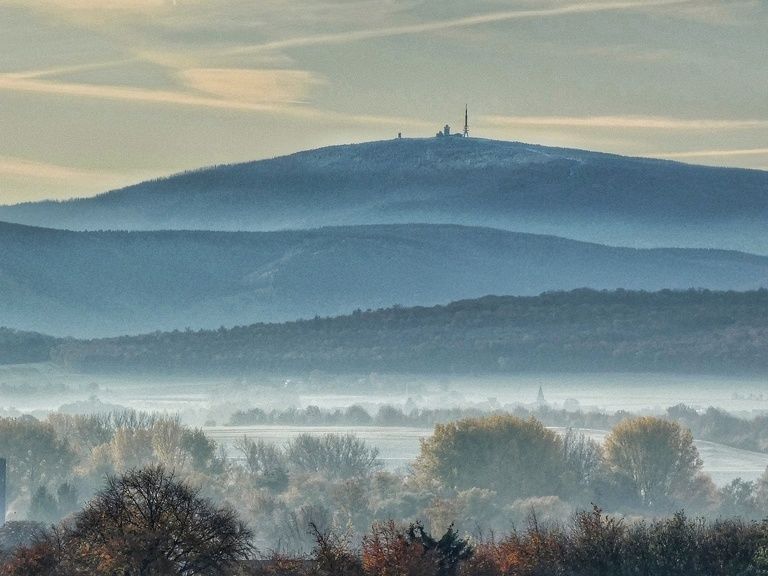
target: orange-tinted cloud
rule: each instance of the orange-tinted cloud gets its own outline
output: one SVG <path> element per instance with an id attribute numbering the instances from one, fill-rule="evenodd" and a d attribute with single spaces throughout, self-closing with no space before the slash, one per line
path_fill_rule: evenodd
<path id="1" fill-rule="evenodd" d="M 181 71 L 180 76 L 184 83 L 193 89 L 227 101 L 265 104 L 288 103 L 303 101 L 309 96 L 312 87 L 322 82 L 314 75 L 304 70 L 283 70 L 273 69 L 259 70 L 249 69 L 197 68 Z"/>
<path id="2" fill-rule="evenodd" d="M 682 130 L 714 130 L 768 128 L 768 120 L 752 119 L 688 119 L 657 116 L 635 116 L 631 115 L 611 116 L 496 116 L 488 115 L 480 118 L 482 124 L 506 127 L 515 127 L 519 126 L 538 127 L 620 129 Z"/>
<path id="3" fill-rule="evenodd" d="M 759 156 L 764 155 L 768 156 L 768 148 L 751 148 L 749 149 L 724 149 L 702 150 L 675 152 L 669 152 L 657 153 L 653 155 L 668 158 L 696 158 L 719 157 L 744 156 Z"/>
<path id="4" fill-rule="evenodd" d="M 0 90 L 56 95 L 162 104 L 256 111 L 276 111 L 276 106 L 270 102 L 279 101 L 278 94 L 272 94 L 270 98 L 263 99 L 259 102 L 251 102 L 228 99 L 216 96 L 207 96 L 180 90 L 159 90 L 128 86 L 103 85 L 58 81 L 20 75 L 7 74 L 0 76 Z"/>
<path id="5" fill-rule="evenodd" d="M 61 198 L 89 195 L 126 184 L 153 175 L 135 171 L 124 174 L 96 168 L 87 169 L 42 162 L 9 156 L 0 156 L 0 204 L 9 204 L 24 201 Z"/>

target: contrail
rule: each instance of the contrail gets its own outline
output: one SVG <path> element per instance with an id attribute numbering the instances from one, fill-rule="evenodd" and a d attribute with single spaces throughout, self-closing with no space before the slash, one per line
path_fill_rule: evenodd
<path id="1" fill-rule="evenodd" d="M 572 4 L 555 8 L 531 10 L 505 11 L 446 20 L 373 29 L 299 37 L 236 48 L 226 53 L 242 53 L 264 51 L 318 45 L 350 43 L 370 39 L 407 35 L 481 25 L 511 20 L 561 16 L 572 14 L 591 13 L 682 4 L 689 3 L 689 0 L 653 0 L 649 1 L 632 1 L 579 4 Z"/>
<path id="2" fill-rule="evenodd" d="M 4 74 L 4 76 L 22 79 L 43 78 L 47 76 L 53 76 L 78 72 L 111 68 L 139 61 L 135 58 L 116 60 L 112 61 L 66 66 L 13 73 Z"/>

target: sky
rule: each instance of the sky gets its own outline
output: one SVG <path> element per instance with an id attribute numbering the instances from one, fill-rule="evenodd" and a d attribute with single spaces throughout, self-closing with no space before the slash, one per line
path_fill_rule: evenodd
<path id="1" fill-rule="evenodd" d="M 87 196 L 146 179 L 199 167 L 265 158 L 320 146 L 391 138 L 431 136 L 446 123 L 461 128 L 465 103 L 469 106 L 471 135 L 716 165 L 768 169 L 768 0 L 592 0 L 0 0 L 0 204 Z"/>

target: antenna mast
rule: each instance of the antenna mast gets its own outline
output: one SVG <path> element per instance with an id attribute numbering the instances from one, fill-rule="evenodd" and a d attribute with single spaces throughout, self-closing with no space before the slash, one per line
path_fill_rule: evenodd
<path id="1" fill-rule="evenodd" d="M 466 104 L 465 106 L 465 120 L 463 133 L 463 137 L 469 137 L 468 115 L 468 108 Z"/>

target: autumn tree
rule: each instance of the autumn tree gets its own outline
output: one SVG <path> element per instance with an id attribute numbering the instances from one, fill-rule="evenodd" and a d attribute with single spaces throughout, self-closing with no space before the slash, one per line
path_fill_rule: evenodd
<path id="1" fill-rule="evenodd" d="M 45 533 L 45 525 L 35 521 L 26 520 L 22 521 L 8 521 L 0 527 L 0 563 L 13 553 L 16 549 L 30 545 L 41 538 Z"/>
<path id="2" fill-rule="evenodd" d="M 38 526 L 33 532 L 26 535 L 26 541 L 21 545 L 15 548 L 10 558 L 1 565 L 0 575 L 5 576 L 75 576 L 79 574 L 74 566 L 65 559 L 66 553 L 66 547 L 64 535 L 66 531 L 60 528 L 54 528 L 48 532 Z"/>
<path id="3" fill-rule="evenodd" d="M 590 574 L 590 576 L 613 576 L 621 573 L 622 566 L 625 556 L 624 543 L 626 539 L 627 527 L 621 519 L 603 514 L 602 510 L 593 505 L 592 512 L 580 511 L 575 515 L 567 548 L 568 566 L 577 574 Z"/>
<path id="4" fill-rule="evenodd" d="M 433 436 L 422 442 L 420 454 L 415 464 L 416 469 L 429 480 L 436 481 L 443 486 L 460 491 L 475 487 L 493 490 L 501 496 L 511 498 L 524 498 L 534 496 L 558 494 L 561 490 L 561 482 L 565 469 L 562 439 L 554 432 L 547 429 L 536 419 L 525 420 L 509 415 L 495 415 L 482 418 L 470 418 L 446 424 L 437 424 Z"/>
<path id="5" fill-rule="evenodd" d="M 341 532 L 330 529 L 321 529 L 315 522 L 309 522 L 309 531 L 315 542 L 312 554 L 316 569 L 317 576 L 363 576 L 361 560 L 352 548 L 352 535 L 348 532 Z"/>
<path id="6" fill-rule="evenodd" d="M 438 566 L 435 551 L 428 551 L 422 543 L 408 537 L 405 531 L 397 526 L 394 521 L 373 524 L 370 533 L 364 536 L 362 544 L 362 562 L 366 575 L 371 576 L 437 576 Z"/>
<path id="7" fill-rule="evenodd" d="M 605 460 L 610 472 L 620 477 L 630 485 L 645 506 L 650 507 L 664 506 L 682 494 L 686 488 L 691 487 L 697 474 L 702 466 L 702 461 L 694 444 L 691 432 L 681 427 L 678 423 L 651 417 L 640 417 L 623 421 L 615 427 L 605 440 L 604 447 Z"/>
<path id="8" fill-rule="evenodd" d="M 434 538 L 419 521 L 410 525 L 406 533 L 408 543 L 420 545 L 426 553 L 435 555 L 438 576 L 454 576 L 458 571 L 460 563 L 470 558 L 473 554 L 473 549 L 467 540 L 460 537 L 452 524 L 440 538 Z"/>
<path id="9" fill-rule="evenodd" d="M 0 454 L 8 461 L 8 498 L 12 499 L 18 496 L 21 488 L 53 484 L 65 480 L 71 473 L 77 457 L 67 442 L 60 439 L 50 424 L 41 422 L 31 417 L 20 418 L 0 418 Z"/>

